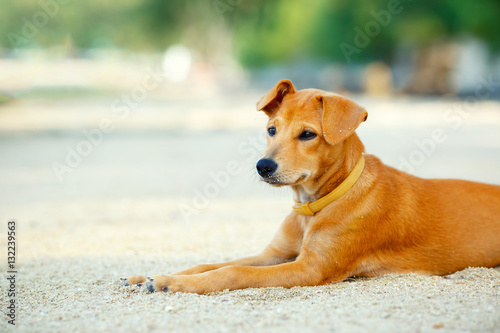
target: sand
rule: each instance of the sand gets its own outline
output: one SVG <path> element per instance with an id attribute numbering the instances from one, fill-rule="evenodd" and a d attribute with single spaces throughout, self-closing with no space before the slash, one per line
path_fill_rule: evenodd
<path id="1" fill-rule="evenodd" d="M 290 208 L 291 198 L 287 190 L 273 189 L 257 181 L 254 170 L 255 154 L 237 149 L 256 135 L 265 119 L 252 109 L 257 96 L 236 104 L 249 106 L 235 118 L 217 128 L 217 122 L 197 123 L 196 127 L 181 127 L 211 108 L 218 109 L 221 103 L 200 102 L 185 113 L 172 111 L 177 117 L 169 123 L 169 101 L 150 101 L 141 106 L 145 114 L 138 126 L 130 119 L 108 135 L 78 167 L 59 182 L 51 167 L 53 161 L 64 162 L 67 147 L 75 147 L 84 137 L 81 130 L 97 123 L 103 115 L 96 110 L 101 107 L 105 112 L 111 101 L 78 101 L 44 102 L 46 110 L 70 111 L 74 115 L 62 121 L 58 112 L 35 112 L 37 101 L 3 106 L 0 115 L 0 249 L 6 249 L 6 221 L 11 218 L 17 219 L 17 316 L 15 328 L 8 324 L 6 315 L 0 315 L 0 331 L 41 332 L 165 332 L 282 332 L 500 332 L 500 270 L 491 268 L 470 268 L 446 277 L 390 274 L 375 278 L 359 278 L 321 287 L 252 289 L 220 292 L 208 295 L 160 293 L 150 294 L 139 288 L 119 286 L 119 277 L 132 274 L 169 274 L 197 264 L 223 261 L 257 253 L 268 243 Z M 397 105 L 405 114 L 390 108 L 390 101 L 370 101 L 370 121 L 360 131 L 368 152 L 377 154 L 386 163 L 397 166 L 400 156 L 407 157 L 416 149 L 414 141 L 427 139 L 434 128 L 443 128 L 448 138 L 414 171 L 417 175 L 429 177 L 456 177 L 500 184 L 500 141 L 498 108 L 500 103 L 486 102 L 457 129 L 442 121 L 441 115 L 455 102 L 399 101 Z M 237 160 L 241 169 L 195 214 L 186 219 L 181 210 L 182 205 L 192 207 L 199 192 L 214 181 L 213 175 L 226 171 L 230 160 Z M 4 312 L 7 301 L 6 259 L 4 254 L 1 259 L 0 303 Z M 421 111 L 436 109 L 437 116 L 424 122 Z M 27 124 L 22 113 L 31 114 Z M 222 103 L 230 108 L 233 100 Z M 174 103 L 179 111 L 185 107 Z M 222 111 L 215 116 L 225 118 Z"/>

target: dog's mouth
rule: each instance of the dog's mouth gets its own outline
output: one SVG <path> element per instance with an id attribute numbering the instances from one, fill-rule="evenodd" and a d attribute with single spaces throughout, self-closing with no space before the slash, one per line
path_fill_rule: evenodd
<path id="1" fill-rule="evenodd" d="M 307 180 L 310 176 L 310 172 L 305 170 L 301 170 L 300 172 L 296 172 L 282 173 L 274 175 L 267 177 L 261 177 L 261 180 L 273 186 L 278 186 L 276 187 L 285 186 L 290 186 L 297 185 Z"/>

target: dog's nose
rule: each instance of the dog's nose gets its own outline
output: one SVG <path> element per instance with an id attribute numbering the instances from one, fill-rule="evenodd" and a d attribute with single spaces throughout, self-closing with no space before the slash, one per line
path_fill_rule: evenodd
<path id="1" fill-rule="evenodd" d="M 278 166 L 272 159 L 266 159 L 268 158 L 264 159 L 260 159 L 257 164 L 256 167 L 259 174 L 261 176 L 264 178 L 268 178 L 269 177 L 277 170 Z"/>

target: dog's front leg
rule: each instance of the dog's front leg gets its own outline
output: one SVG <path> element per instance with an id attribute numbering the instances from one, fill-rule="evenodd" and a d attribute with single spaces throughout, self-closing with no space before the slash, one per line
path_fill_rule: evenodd
<path id="1" fill-rule="evenodd" d="M 247 257 L 222 263 L 210 264 L 201 264 L 180 272 L 176 273 L 172 275 L 189 275 L 198 274 L 228 266 L 269 266 L 279 264 L 288 261 L 289 259 L 280 255 L 276 253 L 271 249 L 267 248 L 264 252 L 260 254 L 255 256 Z"/>
<path id="2" fill-rule="evenodd" d="M 222 263 L 210 264 L 200 264 L 186 270 L 172 274 L 172 276 L 183 275 L 191 275 L 198 274 L 218 269 L 229 266 L 267 266 L 280 264 L 294 259 L 294 253 L 286 254 L 286 255 L 278 251 L 270 244 L 261 254 L 255 256 L 247 257 Z M 147 280 L 146 276 L 136 275 L 121 278 L 122 284 L 126 286 L 131 285 L 137 285 L 142 286 Z"/>
<path id="3" fill-rule="evenodd" d="M 160 275 L 151 277 L 146 283 L 147 287 L 150 291 L 161 291 L 188 292 L 202 294 L 228 289 L 230 290 L 246 288 L 271 287 L 286 287 L 316 285 L 320 284 L 327 279 L 328 266 L 321 256 L 306 250 L 295 261 L 272 266 L 261 266 L 257 267 L 245 266 L 229 266 L 199 274 L 191 275 Z M 347 276 L 339 276 L 340 280 Z"/>
<path id="4" fill-rule="evenodd" d="M 269 266 L 284 263 L 295 259 L 298 255 L 302 246 L 303 230 L 296 213 L 291 213 L 283 222 L 269 245 L 258 255 L 230 261 L 222 263 L 208 264 L 204 264 L 198 265 L 186 270 L 173 274 L 174 275 L 190 275 L 202 273 L 228 266 Z"/>
<path id="5" fill-rule="evenodd" d="M 198 265 L 189 269 L 171 275 L 169 276 L 190 275 L 198 274 L 230 266 L 265 266 L 276 265 L 287 262 L 296 258 L 302 245 L 303 234 L 303 230 L 299 221 L 296 213 L 292 213 L 284 220 L 273 239 L 263 252 L 258 255 L 221 263 L 213 264 L 206 264 Z M 120 278 L 122 285 L 126 286 L 133 285 L 137 285 L 142 286 L 147 280 L 146 276 L 138 275 L 131 276 Z"/>

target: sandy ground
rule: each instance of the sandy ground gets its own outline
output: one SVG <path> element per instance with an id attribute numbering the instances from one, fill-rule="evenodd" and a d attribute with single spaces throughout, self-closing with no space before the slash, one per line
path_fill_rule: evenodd
<path id="1" fill-rule="evenodd" d="M 79 165 L 59 180 L 52 167 L 54 161 L 64 163 L 68 147 L 76 147 L 85 137 L 83 129 L 91 130 L 107 114 L 111 100 L 41 102 L 29 99 L 0 107 L 0 248 L 6 249 L 7 219 L 17 219 L 17 329 L 26 332 L 74 331 L 79 332 L 112 331 L 273 332 L 281 331 L 396 332 L 500 332 L 500 273 L 498 269 L 470 268 L 446 277 L 407 275 L 389 275 L 368 279 L 353 279 L 333 285 L 289 289 L 275 288 L 228 291 L 206 295 L 160 293 L 150 294 L 139 289 L 119 286 L 119 276 L 133 274 L 160 274 L 174 272 L 199 263 L 209 263 L 255 254 L 267 244 L 290 208 L 291 198 L 287 190 L 273 189 L 259 183 L 252 170 L 260 147 L 250 149 L 266 119 L 252 109 L 259 94 L 240 99 L 185 101 L 148 100 L 130 116 L 141 120 L 136 123 L 129 118 L 122 122 L 116 121 L 116 129 L 105 137 Z M 442 128 L 447 135 L 414 171 L 418 176 L 462 178 L 500 184 L 500 103 L 482 102 L 456 129 L 442 117 L 457 102 L 397 99 L 393 104 L 386 100 L 371 100 L 362 98 L 370 113 L 369 121 L 359 130 L 369 152 L 380 156 L 386 163 L 396 166 L 419 147 L 415 142 L 427 139 L 434 128 Z M 0 300 L 4 312 L 8 300 L 5 254 L 0 264 L 2 272 Z M 220 175 L 227 171 L 229 161 L 235 161 L 240 168 L 227 179 Z M 0 332 L 14 330 L 1 315 Z M 205 201 L 199 194 L 205 192 L 212 185 L 212 197 Z M 219 175 L 219 186 L 213 179 Z"/>

